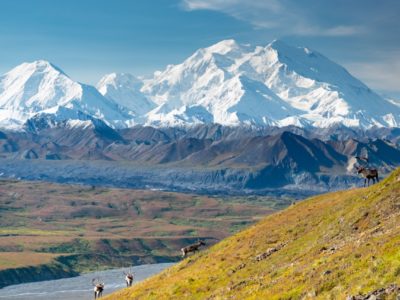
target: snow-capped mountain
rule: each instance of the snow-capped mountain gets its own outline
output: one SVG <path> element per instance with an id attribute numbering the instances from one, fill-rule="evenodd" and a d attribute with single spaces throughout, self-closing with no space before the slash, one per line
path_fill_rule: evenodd
<path id="1" fill-rule="evenodd" d="M 101 79 L 97 85 L 97 88 L 102 95 L 114 102 L 126 108 L 137 117 L 142 117 L 148 112 L 156 107 L 156 104 L 144 95 L 140 90 L 143 85 L 142 81 L 130 74 L 124 73 L 112 73 L 107 75 L 106 75 Z"/>
<path id="2" fill-rule="evenodd" d="M 354 126 L 369 127 L 374 125 L 381 126 L 399 126 L 400 116 L 399 110 L 372 91 L 364 84 L 339 65 L 333 62 L 319 53 L 306 48 L 297 48 L 291 47 L 280 41 L 275 41 L 264 48 L 257 48 L 251 58 L 242 64 L 239 68 L 250 68 L 252 74 L 261 80 L 279 96 L 294 107 L 307 113 L 301 116 L 311 121 L 315 127 L 326 127 L 335 123 L 339 123 L 348 126 Z M 261 67 L 268 66 L 268 68 Z"/>
<path id="3" fill-rule="evenodd" d="M 317 52 L 306 48 L 292 47 L 280 41 L 275 41 L 265 46 L 240 45 L 233 40 L 225 40 L 206 48 L 200 49 L 180 64 L 170 65 L 163 71 L 156 71 L 153 77 L 142 80 L 129 74 L 110 74 L 103 77 L 96 87 L 75 82 L 58 68 L 46 61 L 38 61 L 22 64 L 0 77 L 0 128 L 20 129 L 29 119 L 42 114 L 46 120 L 76 120 L 75 125 L 88 120 L 76 117 L 86 115 L 101 120 L 113 128 L 124 128 L 139 124 L 158 126 L 186 126 L 215 123 L 232 126 L 242 125 L 263 126 L 289 126 L 326 128 L 335 125 L 364 128 L 376 127 L 400 127 L 400 107 L 396 101 L 385 99 L 374 92 L 339 65 Z"/>
<path id="4" fill-rule="evenodd" d="M 65 110 L 58 109 L 63 106 L 71 111 L 81 112 L 102 120 L 115 127 L 125 127 L 131 122 L 132 117 L 127 113 L 121 110 L 116 103 L 102 96 L 97 89 L 92 86 L 79 83 L 72 80 L 64 72 L 47 61 L 40 60 L 29 63 L 24 63 L 16 67 L 7 73 L 0 77 L 0 127 L 19 129 L 29 119 L 40 113 L 55 114 Z M 65 118 L 70 118 L 72 114 L 68 114 Z M 62 114 L 57 117 L 60 118 Z"/>
<path id="5" fill-rule="evenodd" d="M 253 79 L 243 72 L 235 72 L 231 70 L 232 65 L 246 53 L 247 47 L 237 45 L 234 41 L 224 41 L 205 49 L 201 49 L 197 51 L 180 65 L 170 66 L 163 72 L 156 74 L 154 79 L 148 80 L 141 90 L 161 106 L 148 114 L 148 123 L 153 124 L 155 120 L 159 121 L 166 118 L 172 124 L 171 118 L 175 117 L 178 124 L 185 118 L 180 112 L 185 113 L 193 107 L 201 107 L 212 116 L 213 122 L 225 125 L 251 124 L 264 125 L 278 125 L 278 121 L 292 115 L 296 115 L 300 112 L 275 95 L 266 85 L 259 81 Z M 180 110 L 183 106 L 186 110 Z"/>
<path id="6" fill-rule="evenodd" d="M 241 123 L 248 123 L 256 125 L 288 125 L 326 127 L 339 123 L 348 126 L 360 126 L 366 128 L 373 126 L 400 127 L 400 109 L 379 96 L 337 64 L 320 54 L 307 48 L 297 48 L 289 46 L 280 41 L 275 41 L 264 47 L 252 47 L 248 45 L 240 45 L 232 40 L 226 40 L 207 48 L 198 50 L 181 64 L 168 66 L 163 72 L 157 72 L 153 78 L 145 82 L 142 91 L 160 106 L 148 114 L 148 122 L 159 124 L 164 118 L 168 124 L 174 123 L 172 119 L 178 124 L 186 117 L 181 107 L 202 107 L 211 114 L 214 122 L 227 125 L 237 125 Z"/>

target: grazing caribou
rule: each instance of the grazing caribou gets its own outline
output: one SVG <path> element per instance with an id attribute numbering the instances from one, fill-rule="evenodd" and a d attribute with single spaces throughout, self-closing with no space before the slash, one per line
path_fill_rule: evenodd
<path id="1" fill-rule="evenodd" d="M 126 285 L 127 287 L 131 287 L 134 279 L 134 273 L 130 270 L 128 273 L 124 272 Z"/>
<path id="2" fill-rule="evenodd" d="M 374 184 L 376 179 L 378 183 L 379 181 L 378 173 L 377 169 L 368 168 L 362 167 L 357 167 L 356 165 L 357 173 L 360 174 L 364 177 L 364 188 L 366 185 L 368 179 L 368 187 L 371 179 L 372 179 Z"/>
<path id="3" fill-rule="evenodd" d="M 198 251 L 201 246 L 205 246 L 206 245 L 204 241 L 198 241 L 197 243 L 187 246 L 181 249 L 182 255 L 182 257 L 186 257 L 187 254 L 191 252 L 195 252 Z"/>
<path id="4" fill-rule="evenodd" d="M 94 287 L 94 299 L 100 298 L 102 295 L 104 288 L 105 284 L 100 282 L 98 278 L 96 279 L 92 279 L 92 284 Z"/>

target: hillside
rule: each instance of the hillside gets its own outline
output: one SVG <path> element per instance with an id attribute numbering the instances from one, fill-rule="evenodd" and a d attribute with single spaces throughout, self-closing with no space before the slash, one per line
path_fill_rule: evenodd
<path id="1" fill-rule="evenodd" d="M 385 180 L 369 188 L 355 189 L 313 197 L 267 217 L 257 224 L 185 260 L 160 274 L 129 289 L 125 289 L 104 299 L 344 299 L 352 295 L 365 294 L 381 288 L 396 290 L 391 284 L 400 284 L 400 168 Z M 395 299 L 393 294 L 386 299 Z"/>

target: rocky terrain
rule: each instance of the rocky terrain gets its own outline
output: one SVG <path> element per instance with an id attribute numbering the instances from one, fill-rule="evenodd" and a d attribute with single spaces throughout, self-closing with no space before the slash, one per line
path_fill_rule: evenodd
<path id="1" fill-rule="evenodd" d="M 361 183 L 360 179 L 355 173 L 355 164 L 365 165 L 365 161 L 356 160 L 357 156 L 369 157 L 369 166 L 377 167 L 382 177 L 400 164 L 399 136 L 398 129 L 389 129 L 379 128 L 366 131 L 339 127 L 317 131 L 291 127 L 280 128 L 276 127 L 255 128 L 247 127 L 234 128 L 217 125 L 202 125 L 190 128 L 158 128 L 137 126 L 129 129 L 115 130 L 98 120 L 86 127 L 72 126 L 63 122 L 56 123 L 49 127 L 46 118 L 41 117 L 27 122 L 25 132 L 0 131 L 0 173 L 2 177 L 50 181 L 137 188 L 152 188 L 185 191 L 194 191 L 200 193 L 257 193 L 294 194 L 303 195 L 354 186 Z"/>

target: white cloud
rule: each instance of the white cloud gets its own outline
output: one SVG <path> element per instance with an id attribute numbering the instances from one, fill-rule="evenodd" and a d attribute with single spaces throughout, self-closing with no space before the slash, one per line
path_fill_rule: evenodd
<path id="1" fill-rule="evenodd" d="M 264 1 L 250 0 L 243 1 L 239 0 L 182 0 L 184 7 L 188 10 L 208 9 L 209 10 L 220 11 L 236 18 L 250 23 L 259 28 L 275 28 L 278 24 L 275 20 L 271 20 L 271 16 L 282 15 L 284 14 L 284 8 L 280 2 L 276 0 L 268 0 Z"/>
<path id="2" fill-rule="evenodd" d="M 276 13 L 281 12 L 283 8 L 280 2 L 276 0 L 259 1 L 251 0 L 244 1 L 238 0 L 183 0 L 183 3 L 186 8 L 190 10 L 203 9 L 216 10 L 220 10 L 233 13 L 234 12 L 238 13 L 241 8 L 246 8 L 247 12 L 250 9 L 259 9 L 268 10 Z"/>
<path id="3" fill-rule="evenodd" d="M 339 25 L 322 27 L 314 22 L 305 14 L 305 10 L 300 10 L 293 5 L 290 0 L 248 0 L 244 1 L 238 0 L 182 0 L 183 7 L 188 10 L 199 10 L 203 9 L 219 11 L 251 24 L 258 29 L 279 29 L 281 34 L 290 34 L 304 36 L 349 36 L 363 33 L 365 30 L 360 26 Z"/>

